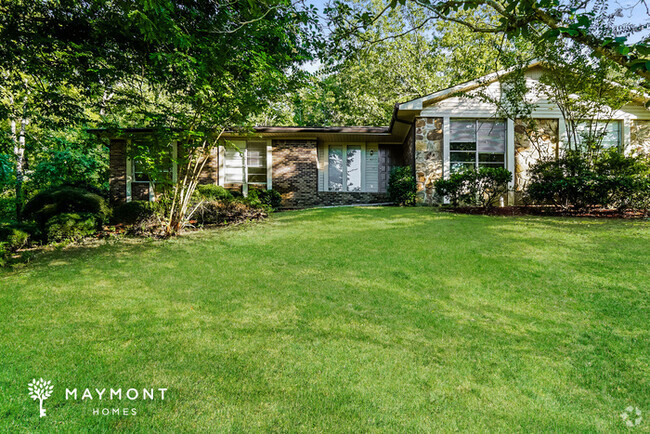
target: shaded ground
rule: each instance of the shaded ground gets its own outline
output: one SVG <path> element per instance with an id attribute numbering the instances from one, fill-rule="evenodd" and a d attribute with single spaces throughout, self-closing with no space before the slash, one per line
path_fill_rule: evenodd
<path id="1" fill-rule="evenodd" d="M 448 212 L 476 215 L 515 216 L 523 216 L 527 215 L 534 216 L 561 217 L 582 217 L 605 218 L 632 219 L 647 219 L 650 215 L 647 210 L 624 209 L 624 210 L 600 208 L 595 208 L 575 210 L 571 209 L 564 210 L 553 207 L 543 206 L 508 206 L 504 207 L 493 207 L 485 209 L 478 207 L 445 207 L 441 210 Z"/>

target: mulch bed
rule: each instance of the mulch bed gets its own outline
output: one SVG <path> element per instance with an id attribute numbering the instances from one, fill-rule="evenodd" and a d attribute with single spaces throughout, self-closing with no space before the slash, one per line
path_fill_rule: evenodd
<path id="1" fill-rule="evenodd" d="M 628 219 L 646 219 L 650 217 L 648 211 L 638 210 L 624 210 L 595 208 L 584 210 L 564 210 L 548 206 L 508 206 L 506 207 L 493 207 L 488 209 L 484 209 L 480 207 L 445 207 L 440 210 L 447 212 L 477 215 L 510 216 L 522 216 L 526 215 L 547 216 L 578 217 L 605 218 Z"/>

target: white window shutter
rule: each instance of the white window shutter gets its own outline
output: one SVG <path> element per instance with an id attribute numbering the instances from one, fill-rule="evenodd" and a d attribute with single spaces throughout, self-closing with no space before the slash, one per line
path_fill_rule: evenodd
<path id="1" fill-rule="evenodd" d="M 325 178 L 326 174 L 325 169 L 325 164 L 326 152 L 325 145 L 321 144 L 317 146 L 318 170 L 318 191 L 325 191 Z"/>
<path id="2" fill-rule="evenodd" d="M 370 192 L 378 192 L 378 143 L 366 143 L 365 162 L 365 191 Z"/>

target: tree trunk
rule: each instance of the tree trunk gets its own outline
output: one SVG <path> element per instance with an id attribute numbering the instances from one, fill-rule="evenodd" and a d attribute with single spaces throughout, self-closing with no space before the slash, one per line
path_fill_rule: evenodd
<path id="1" fill-rule="evenodd" d="M 22 190 L 24 179 L 24 160 L 26 136 L 26 127 L 28 120 L 23 117 L 20 120 L 20 130 L 18 134 L 16 131 L 16 119 L 11 119 L 11 126 L 12 140 L 14 144 L 14 153 L 16 161 L 15 173 L 16 177 L 15 192 L 16 217 L 19 222 L 22 221 L 22 216 L 23 194 Z"/>

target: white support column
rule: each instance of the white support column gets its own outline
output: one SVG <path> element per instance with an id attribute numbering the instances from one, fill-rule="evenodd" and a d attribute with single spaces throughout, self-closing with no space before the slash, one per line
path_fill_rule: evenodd
<path id="1" fill-rule="evenodd" d="M 125 151 L 126 149 L 126 201 L 129 202 L 132 200 L 132 183 L 133 179 L 132 164 L 131 158 L 129 156 L 131 141 L 130 139 L 127 139 L 126 146 Z"/>
<path id="2" fill-rule="evenodd" d="M 248 193 L 248 175 L 247 154 L 247 147 L 244 147 L 242 158 L 243 159 L 242 164 L 243 176 L 242 193 L 244 197 L 247 197 Z"/>
<path id="3" fill-rule="evenodd" d="M 513 119 L 507 119 L 506 144 L 506 160 L 507 170 L 511 171 L 512 177 L 508 184 L 508 205 L 514 205 L 515 195 L 514 193 L 516 172 L 515 155 L 515 127 Z"/>
<path id="4" fill-rule="evenodd" d="M 450 173 L 450 117 L 446 115 L 443 119 L 443 179 L 449 179 Z"/>
<path id="5" fill-rule="evenodd" d="M 219 145 L 218 156 L 218 185 L 223 186 L 225 177 L 224 175 L 225 169 L 225 146 L 223 145 Z"/>
<path id="6" fill-rule="evenodd" d="M 266 154 L 267 174 L 267 189 L 272 189 L 272 140 L 269 139 L 267 142 Z"/>
<path id="7" fill-rule="evenodd" d="M 627 154 L 627 152 L 631 147 L 631 120 L 629 115 L 626 115 L 622 123 L 622 130 L 621 145 L 620 150 L 624 153 L 622 154 Z"/>
<path id="8" fill-rule="evenodd" d="M 367 191 L 366 182 L 366 142 L 365 142 L 361 144 L 361 159 L 360 163 L 361 177 L 361 189 L 362 193 Z"/>
<path id="9" fill-rule="evenodd" d="M 568 143 L 568 134 L 566 124 L 564 118 L 560 117 L 558 120 L 558 146 L 557 155 L 561 154 L 562 150 L 567 149 Z"/>
<path id="10" fill-rule="evenodd" d="M 341 191 L 347 192 L 347 169 L 346 171 L 347 163 L 347 145 L 342 145 L 342 187 Z"/>

